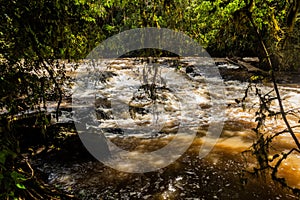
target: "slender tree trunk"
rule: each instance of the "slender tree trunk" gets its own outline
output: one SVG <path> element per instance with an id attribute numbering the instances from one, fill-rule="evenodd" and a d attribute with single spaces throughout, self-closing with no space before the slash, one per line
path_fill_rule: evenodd
<path id="1" fill-rule="evenodd" d="M 275 91 L 279 106 L 281 115 L 284 122 L 297 147 L 300 151 L 300 143 L 298 139 L 290 125 L 287 119 L 283 104 L 282 103 L 281 97 L 276 80 L 276 77 L 274 73 L 274 67 L 270 58 L 270 55 L 268 51 L 260 33 L 256 25 L 255 24 L 250 11 L 249 11 L 247 15 L 253 27 L 254 28 L 259 39 L 259 41 L 262 47 L 267 59 L 270 70 L 271 80 L 272 78 L 273 86 Z"/>

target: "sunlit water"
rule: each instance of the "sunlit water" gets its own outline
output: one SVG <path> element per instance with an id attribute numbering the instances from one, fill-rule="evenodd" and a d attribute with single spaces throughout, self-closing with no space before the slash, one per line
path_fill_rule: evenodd
<path id="1" fill-rule="evenodd" d="M 224 81 L 225 96 L 220 95 L 219 90 L 222 85 L 218 76 L 206 77 L 200 68 L 194 68 L 192 72 L 187 71 L 187 67 L 195 65 L 195 60 L 186 57 L 179 66 L 167 59 L 158 60 L 159 66 L 158 77 L 155 81 L 157 86 L 155 104 L 149 93 L 150 92 L 139 86 L 152 84 L 154 71 L 149 72 L 145 79 L 145 70 L 153 65 L 133 59 L 106 60 L 100 64 L 93 65 L 100 71 L 100 77 L 93 87 L 97 90 L 94 103 L 97 116 L 99 130 L 103 130 L 103 134 L 121 148 L 140 154 L 157 150 L 168 144 L 173 138 L 181 124 L 193 124 L 188 127 L 197 133 L 193 143 L 186 153 L 171 165 L 154 172 L 150 172 L 142 174 L 131 174 L 114 170 L 94 160 L 86 161 L 76 160 L 76 156 L 71 156 L 74 160 L 63 163 L 59 163 L 56 158 L 47 162 L 40 159 L 36 160 L 36 167 L 45 173 L 50 184 L 55 185 L 84 199 L 212 199 L 296 199 L 291 195 L 286 193 L 274 184 L 263 184 L 262 180 L 248 177 L 247 182 L 242 178 L 242 169 L 251 169 L 251 163 L 247 167 L 241 153 L 250 147 L 255 138 L 255 134 L 251 129 L 255 127 L 255 112 L 258 108 L 258 100 L 252 91 L 246 100 L 245 109 L 235 99 L 241 100 L 249 83 L 236 81 Z M 279 176 L 284 177 L 289 185 L 296 188 L 300 188 L 300 154 L 292 154 L 279 168 Z M 203 159 L 198 157 L 200 147 L 205 143 L 210 142 L 207 131 L 212 122 L 226 121 L 221 135 L 210 154 Z M 280 89 L 286 110 L 300 108 L 300 88 L 281 85 Z M 274 151 L 285 151 L 295 146 L 289 134 L 285 133 L 279 136 L 274 142 Z M 281 118 L 266 120 L 266 129 L 270 132 L 282 131 L 285 127 Z M 211 98 L 219 99 L 219 102 L 224 103 L 225 107 L 214 107 L 211 103 Z M 72 113 L 66 112 L 60 120 L 61 123 L 71 120 Z M 260 85 L 260 89 L 265 93 L 271 91 L 272 86 Z M 292 126 L 299 124 L 299 119 L 295 116 L 289 118 Z M 207 79 L 210 83 L 215 81 L 215 90 L 207 89 Z M 213 115 L 219 109 L 225 109 L 225 116 Z M 225 67 L 230 68 L 238 68 L 234 66 L 218 66 L 210 65 L 211 68 Z M 85 77 L 87 71 L 79 71 L 79 76 Z M 194 107 L 190 108 L 184 105 L 192 101 Z M 186 140 L 184 133 L 180 138 L 183 144 Z M 92 91 L 87 91 L 81 95 L 89 96 Z M 279 105 L 275 102 L 272 106 L 275 110 Z M 83 64 L 83 67 L 92 68 L 90 64 Z M 299 129 L 295 129 L 296 134 L 300 139 Z M 196 116 L 197 121 L 188 120 Z"/>

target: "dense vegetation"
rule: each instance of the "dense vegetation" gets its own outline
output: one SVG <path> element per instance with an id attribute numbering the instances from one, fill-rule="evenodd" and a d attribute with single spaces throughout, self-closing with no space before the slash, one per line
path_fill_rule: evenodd
<path id="1" fill-rule="evenodd" d="M 82 59 L 98 44 L 105 39 L 124 30 L 143 27 L 163 27 L 184 32 L 205 47 L 212 56 L 257 56 L 261 58 L 261 66 L 266 69 L 292 70 L 299 67 L 298 61 L 300 45 L 299 1 L 291 0 L 234 0 L 230 1 L 226 0 L 207 1 L 201 0 L 72 0 L 65 1 L 61 0 L 15 0 L 9 1 L 1 0 L 0 32 L 0 107 L 2 111 L 0 125 L 1 136 L 0 141 L 0 198 L 12 198 L 26 195 L 26 185 L 32 178 L 29 169 L 22 169 L 22 163 L 24 159 L 20 154 L 17 129 L 15 124 L 16 114 L 31 109 L 43 111 L 47 100 L 56 100 L 59 104 L 63 95 L 62 85 L 66 82 L 65 67 L 56 59 Z M 47 117 L 42 114 L 35 124 L 42 132 L 46 129 L 48 122 Z M 273 65 L 272 69 L 268 64 L 266 58 L 270 58 Z"/>

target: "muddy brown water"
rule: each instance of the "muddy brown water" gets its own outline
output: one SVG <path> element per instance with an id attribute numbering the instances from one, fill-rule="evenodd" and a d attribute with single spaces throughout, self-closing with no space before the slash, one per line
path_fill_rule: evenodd
<path id="1" fill-rule="evenodd" d="M 153 172 L 143 173 L 129 173 L 118 171 L 104 165 L 100 162 L 93 159 L 81 144 L 79 140 L 73 140 L 65 144 L 65 149 L 58 150 L 38 158 L 34 161 L 34 166 L 40 174 L 43 174 L 45 181 L 54 186 L 74 195 L 80 199 L 250 199 L 298 199 L 295 195 L 274 183 L 269 178 L 257 177 L 249 174 L 244 171 L 247 167 L 241 153 L 243 151 L 250 146 L 254 135 L 249 134 L 242 136 L 238 135 L 242 128 L 248 128 L 253 125 L 242 122 L 227 122 L 221 137 L 209 155 L 204 158 L 199 159 L 198 154 L 199 148 L 203 143 L 203 137 L 198 135 L 186 153 L 169 166 Z M 164 136 L 164 137 L 149 139 L 150 138 L 120 137 L 111 138 L 110 140 L 125 150 L 144 152 L 157 150 L 170 142 L 174 136 Z M 295 166 L 286 168 L 280 174 L 288 179 L 290 184 L 298 184 L 299 179 L 295 172 Z M 229 136 L 227 132 L 236 133 Z M 76 133 L 74 133 L 73 137 L 76 137 Z M 294 157 L 293 162 L 297 161 Z"/>

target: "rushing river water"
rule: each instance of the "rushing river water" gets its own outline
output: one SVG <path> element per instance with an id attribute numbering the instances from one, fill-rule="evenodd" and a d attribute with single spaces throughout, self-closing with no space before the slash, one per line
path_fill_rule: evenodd
<path id="1" fill-rule="evenodd" d="M 85 151 L 80 143 L 74 143 L 74 147 L 67 153 L 60 156 L 49 156 L 46 161 L 44 157 L 35 159 L 34 166 L 45 175 L 48 182 L 82 199 L 297 199 L 294 195 L 289 193 L 270 181 L 265 182 L 261 179 L 242 173 L 244 169 L 250 169 L 254 164 L 246 164 L 241 152 L 249 148 L 255 139 L 255 134 L 252 130 L 255 126 L 255 112 L 258 108 L 258 100 L 252 91 L 246 100 L 244 109 L 239 102 L 244 96 L 248 83 L 230 79 L 223 82 L 218 74 L 210 74 L 209 70 L 225 69 L 230 70 L 239 70 L 237 66 L 225 64 L 217 66 L 205 63 L 200 66 L 191 58 L 184 58 L 179 62 L 173 59 L 166 58 L 147 63 L 140 59 L 128 59 L 106 60 L 100 63 L 89 64 L 83 64 L 78 73 L 79 80 L 84 80 L 92 72 L 86 69 L 92 69 L 97 71 L 97 80 L 93 78 L 87 82 L 81 81 L 80 84 L 93 83 L 91 91 L 86 90 L 76 97 L 80 102 L 73 101 L 73 106 L 91 106 L 89 101 L 83 103 L 82 99 L 87 99 L 92 95 L 96 119 L 98 123 L 96 129 L 100 131 L 111 141 L 122 149 L 132 152 L 139 157 L 145 153 L 155 151 L 170 144 L 176 136 L 179 148 L 189 142 L 190 134 L 177 134 L 178 130 L 196 133 L 195 137 L 187 151 L 172 164 L 152 172 L 138 173 L 126 173 L 128 167 L 133 167 L 127 164 L 120 167 L 121 171 L 110 168 L 78 151 Z M 279 168 L 279 176 L 284 177 L 291 187 L 300 188 L 300 154 L 292 154 Z M 298 85 L 286 85 L 279 86 L 286 110 L 296 109 L 300 107 L 300 89 Z M 292 139 L 287 132 L 273 141 L 275 151 L 284 151 L 293 147 Z M 283 121 L 279 118 L 266 120 L 266 129 L 270 132 L 282 131 L 285 127 Z M 204 146 L 213 148 L 205 158 L 199 157 L 199 149 Z M 64 111 L 59 123 L 70 121 L 73 113 Z M 214 131 L 210 128 L 221 123 L 223 128 L 219 135 L 212 137 Z M 272 90 L 272 86 L 259 84 L 259 87 L 264 94 Z M 298 125 L 299 119 L 295 116 L 289 117 L 291 125 Z M 279 106 L 275 102 L 270 106 L 275 109 Z M 295 129 L 296 133 L 299 139 L 299 129 Z M 85 124 L 95 128 L 94 124 Z M 159 160 L 160 164 L 168 160 Z"/>

